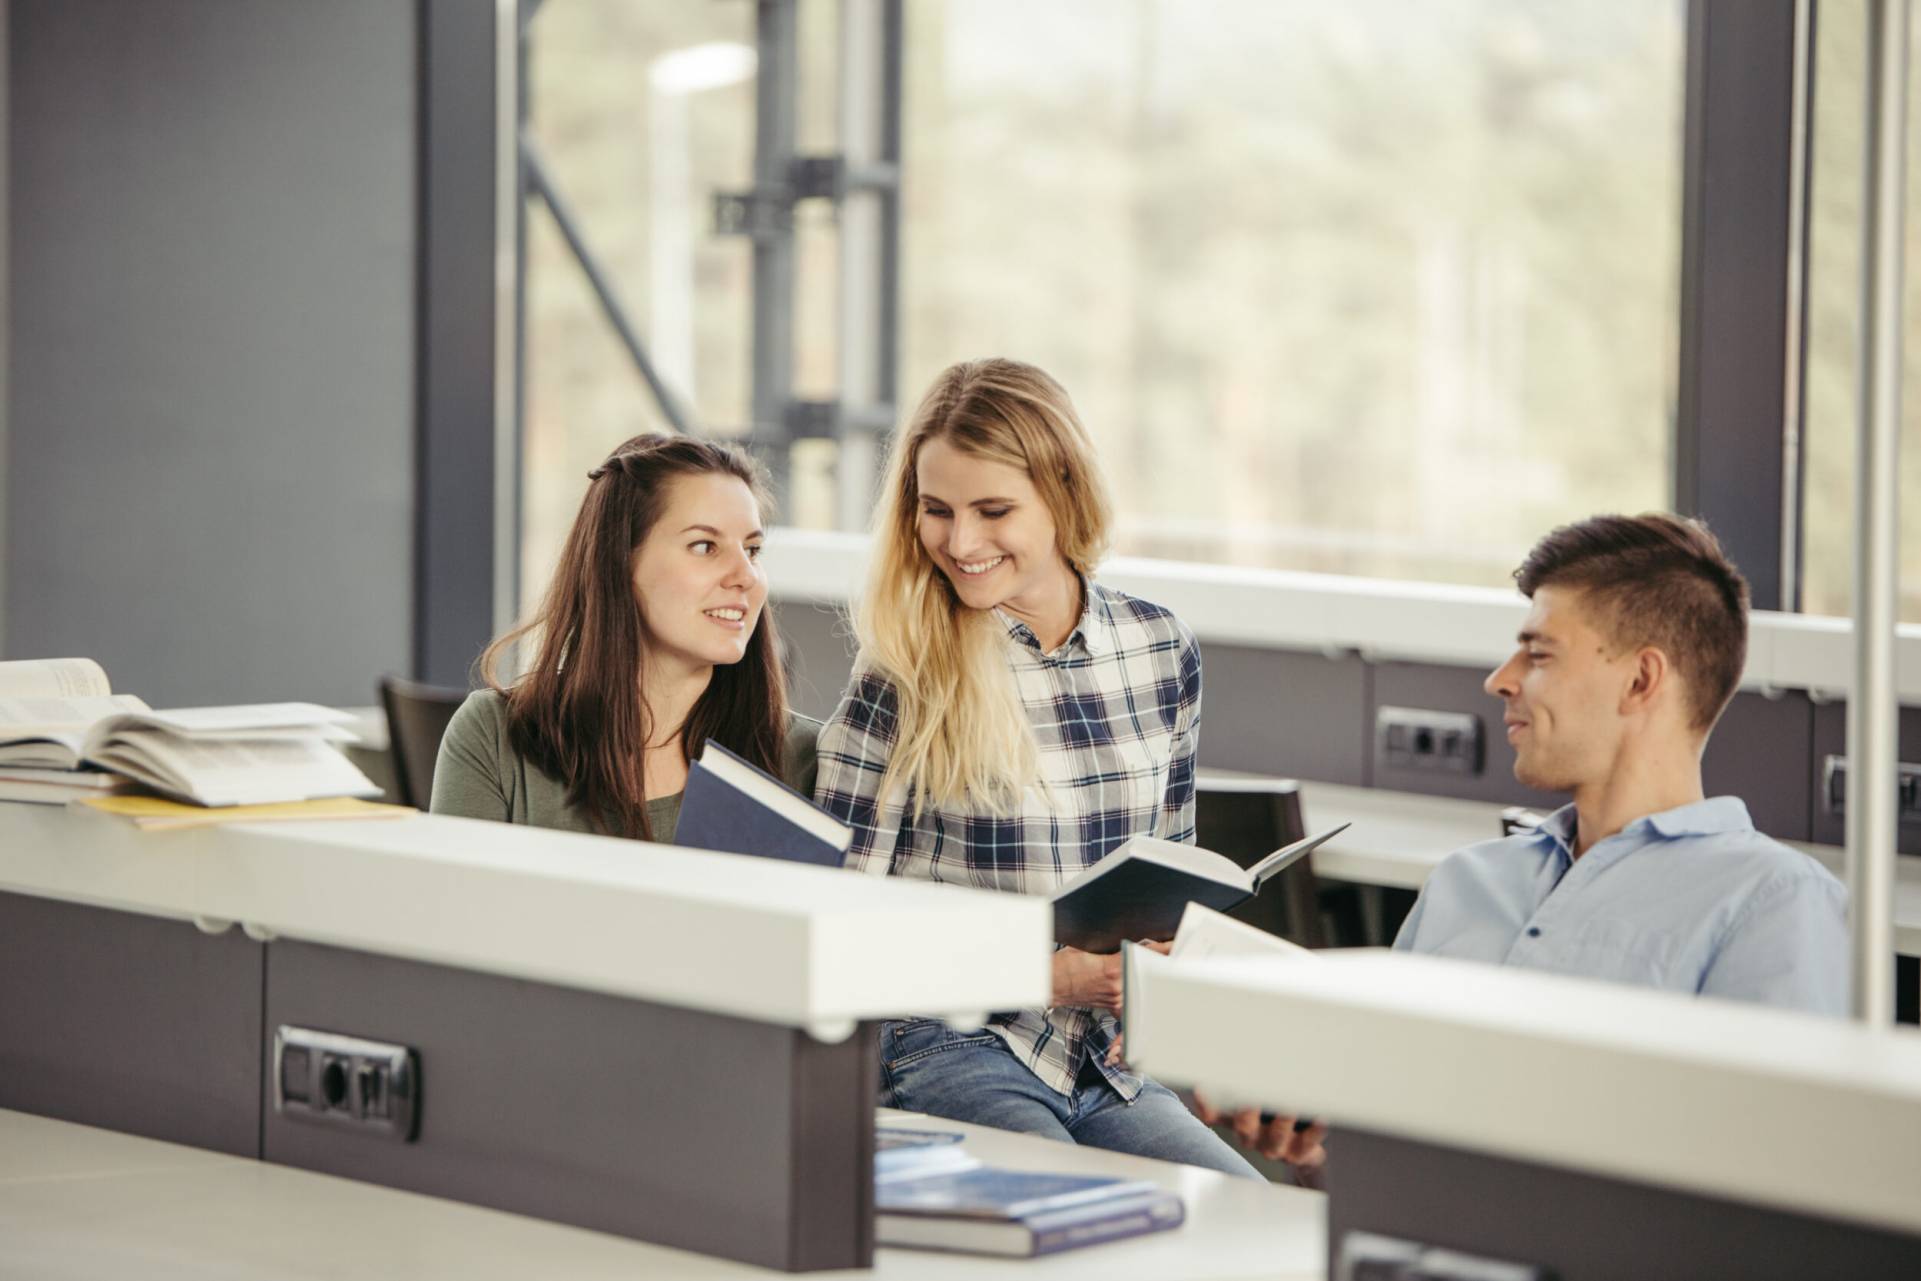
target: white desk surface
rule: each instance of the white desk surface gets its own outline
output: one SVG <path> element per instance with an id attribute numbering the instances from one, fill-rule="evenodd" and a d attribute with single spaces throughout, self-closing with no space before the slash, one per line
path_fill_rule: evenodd
<path id="1" fill-rule="evenodd" d="M 1318 831 L 1345 821 L 1354 825 L 1310 855 L 1318 877 L 1361 884 L 1418 890 L 1435 867 L 1452 851 L 1499 836 L 1501 804 L 1305 781 L 1300 784 L 1305 825 L 1309 831 Z M 1903 955 L 1921 956 L 1921 856 L 1898 856 L 1895 895 L 1895 949 Z M 1834 846 L 1789 842 L 1841 877 L 1844 851 Z"/>
<path id="2" fill-rule="evenodd" d="M 808 1028 L 826 1041 L 851 1033 L 855 1020 L 911 1013 L 979 1019 L 989 1011 L 1042 1005 L 1050 994 L 1051 906 L 1045 898 L 967 889 L 756 858 L 427 814 L 377 821 L 258 823 L 148 833 L 90 810 L 0 803 L 0 890 L 203 923 L 216 929 L 238 921 L 257 937 L 280 936 Z"/>
<path id="3" fill-rule="evenodd" d="M 1621 985 L 1384 950 L 1323 952 L 1319 961 L 1150 958 L 1135 975 L 1145 997 L 1128 1030 L 1130 1060 L 1163 1081 L 1214 1087 L 1222 1096 L 1326 1117 L 1338 1133 L 1342 1125 L 1921 1235 L 1921 1031 L 1868 1029 L 1848 1021 Z M 1783 1143 L 1784 1129 L 1805 1128 L 1808 1141 Z"/>
<path id="4" fill-rule="evenodd" d="M 765 1278 L 787 1274 L 488 1209 L 18 1113 L 0 1110 L 0 1276 L 93 1281 L 209 1281 L 328 1281 L 341 1277 L 463 1281 Z M 882 1122 L 965 1131 L 974 1154 L 1001 1166 L 1147 1177 L 1182 1194 L 1188 1218 L 1178 1230 L 1033 1260 L 1011 1261 L 882 1248 L 873 1270 L 810 1274 L 827 1278 L 913 1278 L 917 1281 L 980 1281 L 984 1278 L 1116 1279 L 1321 1281 L 1325 1274 L 1325 1200 L 1320 1193 L 1257 1184 L 1216 1173 L 905 1114 L 882 1112 Z"/>

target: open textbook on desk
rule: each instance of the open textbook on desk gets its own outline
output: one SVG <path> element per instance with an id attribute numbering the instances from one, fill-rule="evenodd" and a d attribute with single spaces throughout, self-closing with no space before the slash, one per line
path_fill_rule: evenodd
<path id="1" fill-rule="evenodd" d="M 335 744 L 356 741 L 346 713 L 305 702 L 153 711 L 138 697 L 114 694 L 100 665 L 84 658 L 0 663 L 0 767 L 40 771 L 43 782 L 74 785 L 77 795 L 90 794 L 88 771 L 108 771 L 191 803 L 212 806 L 301 800 L 318 797 L 379 795 L 379 789 L 336 750 Z"/>

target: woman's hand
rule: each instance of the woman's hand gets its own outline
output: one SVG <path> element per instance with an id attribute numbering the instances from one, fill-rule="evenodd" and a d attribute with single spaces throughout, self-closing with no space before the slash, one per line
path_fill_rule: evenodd
<path id="1" fill-rule="evenodd" d="M 1099 1008 L 1118 1011 L 1121 1005 L 1123 989 L 1119 954 L 1095 954 L 1064 946 L 1053 953 L 1053 985 L 1051 1005 Z"/>
<path id="2" fill-rule="evenodd" d="M 1119 1012 L 1122 1004 L 1123 988 L 1120 954 L 1093 954 L 1064 946 L 1053 954 L 1053 995 L 1050 1005 L 1098 1008 Z M 1144 946 L 1166 955 L 1171 944 L 1166 942 L 1142 942 Z"/>

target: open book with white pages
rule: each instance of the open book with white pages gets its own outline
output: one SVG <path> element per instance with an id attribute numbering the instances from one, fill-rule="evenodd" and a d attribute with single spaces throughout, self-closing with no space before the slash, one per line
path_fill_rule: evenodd
<path id="1" fill-rule="evenodd" d="M 1142 835 L 1130 839 L 1069 881 L 1053 895 L 1056 942 L 1097 954 L 1117 952 L 1123 940 L 1164 940 L 1173 936 L 1190 902 L 1225 911 L 1254 896 L 1277 875 L 1350 826 L 1346 823 L 1287 845 L 1245 868 L 1222 855 L 1187 844 Z"/>
<path id="2" fill-rule="evenodd" d="M 98 772 L 107 771 L 185 801 L 211 806 L 302 800 L 318 797 L 379 795 L 379 789 L 338 751 L 336 745 L 356 741 L 349 714 L 310 703 L 283 703 L 154 711 L 139 697 L 113 694 L 104 670 L 88 658 L 0 662 L 0 764 L 12 781 L 74 787 L 76 796 L 96 794 Z"/>
<path id="3" fill-rule="evenodd" d="M 1146 1060 L 1151 1052 L 1143 1049 L 1145 1038 L 1139 1031 L 1147 1002 L 1139 976 L 1144 969 L 1180 959 L 1243 958 L 1269 958 L 1277 962 L 1319 963 L 1321 958 L 1311 950 L 1194 902 L 1188 904 L 1166 955 L 1128 940 L 1122 947 L 1123 1004 L 1122 1021 L 1130 1060 L 1147 1070 Z M 1228 1107 L 1233 1101 L 1218 1091 L 1209 1091 L 1210 1100 Z M 1305 1128 L 1305 1123 L 1297 1123 L 1296 1129 Z"/>

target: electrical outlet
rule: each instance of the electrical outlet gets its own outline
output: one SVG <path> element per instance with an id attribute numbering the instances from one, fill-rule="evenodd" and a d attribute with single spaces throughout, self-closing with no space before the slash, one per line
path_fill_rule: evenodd
<path id="1" fill-rule="evenodd" d="M 1359 1230 L 1349 1230 L 1344 1234 L 1334 1273 L 1335 1281 L 1555 1281 L 1555 1272 L 1542 1266 L 1489 1258 Z"/>
<path id="2" fill-rule="evenodd" d="M 375 1136 L 411 1142 L 417 1129 L 420 1077 L 416 1055 L 408 1047 L 280 1024 L 274 1036 L 274 1110 L 293 1119 L 354 1127 Z"/>
<path id="3" fill-rule="evenodd" d="M 1904 762 L 1898 764 L 1898 787 L 1897 822 L 1902 824 L 1921 823 L 1921 766 Z M 1831 814 L 1845 814 L 1848 774 L 1848 759 L 1837 754 L 1825 757 L 1822 794 L 1824 809 Z"/>
<path id="4" fill-rule="evenodd" d="M 1480 775 L 1483 768 L 1483 737 L 1480 717 L 1471 714 L 1382 705 L 1377 711 L 1375 727 L 1375 760 L 1378 767 L 1444 772 L 1470 776 Z"/>

